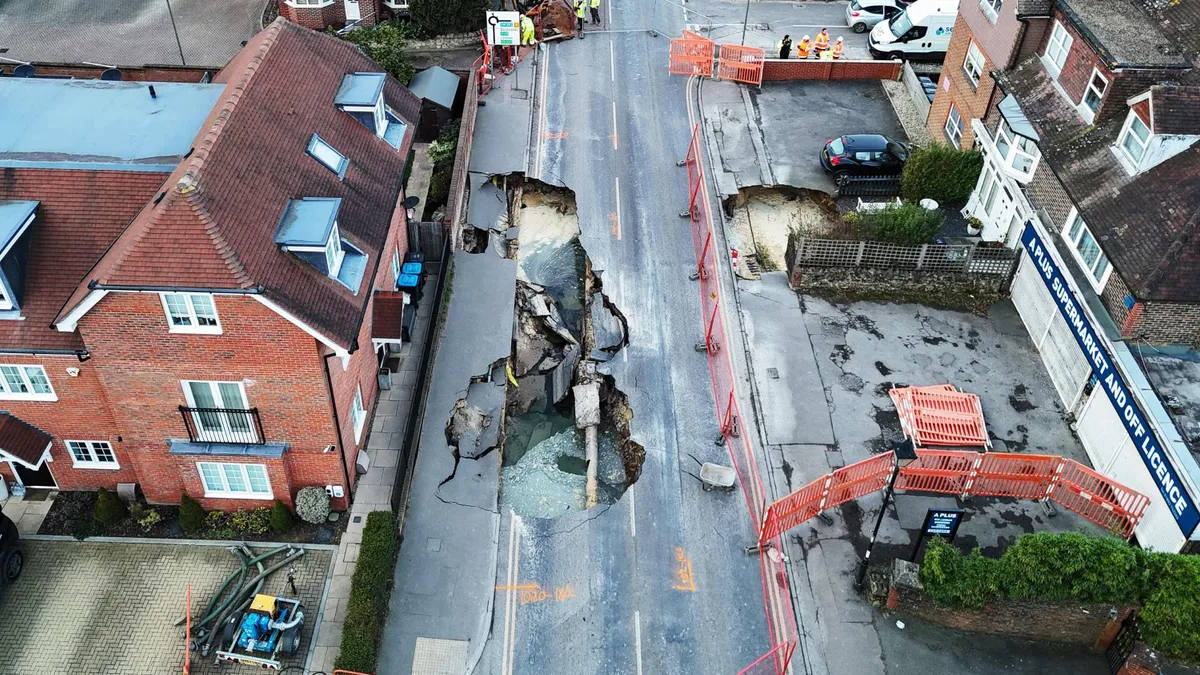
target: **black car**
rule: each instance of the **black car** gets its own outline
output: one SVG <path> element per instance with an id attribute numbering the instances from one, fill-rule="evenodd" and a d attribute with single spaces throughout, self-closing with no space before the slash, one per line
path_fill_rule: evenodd
<path id="1" fill-rule="evenodd" d="M 827 141 L 819 159 L 826 173 L 832 173 L 836 184 L 840 186 L 851 176 L 884 176 L 900 174 L 909 153 L 907 147 L 902 143 L 877 134 L 864 134 L 844 136 Z"/>
<path id="2" fill-rule="evenodd" d="M 20 575 L 23 565 L 23 555 L 17 547 L 19 534 L 15 524 L 4 514 L 0 512 L 0 589 L 6 584 L 14 582 Z"/>

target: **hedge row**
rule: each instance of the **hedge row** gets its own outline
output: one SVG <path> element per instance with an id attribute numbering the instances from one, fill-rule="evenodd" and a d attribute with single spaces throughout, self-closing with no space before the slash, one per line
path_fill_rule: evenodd
<path id="1" fill-rule="evenodd" d="M 943 204 L 957 204 L 967 200 L 974 188 L 983 167 L 983 158 L 981 152 L 974 150 L 961 150 L 942 143 L 934 143 L 928 146 L 913 149 L 905 163 L 901 181 L 901 188 L 904 198 L 909 201 L 918 201 L 924 198 L 930 198 Z"/>
<path id="2" fill-rule="evenodd" d="M 1124 541 L 1109 537 L 1094 537 L 1076 533 L 1024 535 L 998 559 L 984 557 L 977 549 L 964 556 L 942 538 L 931 540 L 919 575 L 927 593 L 937 602 L 954 607 L 981 609 L 997 598 L 1095 603 L 1141 603 L 1140 622 L 1142 638 L 1147 644 L 1175 661 L 1200 662 L 1200 583 L 1200 557 L 1150 552 L 1130 547 Z"/>
<path id="3" fill-rule="evenodd" d="M 379 638 L 384 624 L 389 596 L 387 591 L 395 565 L 395 517 L 390 511 L 376 511 L 368 514 L 363 533 L 360 552 L 352 578 L 351 587 L 341 638 L 340 652 L 335 662 L 335 668 L 365 673 L 376 672 Z"/>

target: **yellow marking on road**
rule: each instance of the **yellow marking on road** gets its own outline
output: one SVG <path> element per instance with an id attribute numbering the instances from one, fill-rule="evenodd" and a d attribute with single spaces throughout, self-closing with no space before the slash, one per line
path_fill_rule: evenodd
<path id="1" fill-rule="evenodd" d="M 676 575 L 679 581 L 675 586 L 676 590 L 688 592 L 695 592 L 697 589 L 693 572 L 692 562 L 691 558 L 687 555 L 682 547 L 676 547 L 675 551 L 677 564 Z"/>
<path id="2" fill-rule="evenodd" d="M 559 140 L 563 139 L 568 138 L 570 132 L 562 132 L 550 133 L 548 132 L 543 134 L 543 138 L 549 140 Z"/>

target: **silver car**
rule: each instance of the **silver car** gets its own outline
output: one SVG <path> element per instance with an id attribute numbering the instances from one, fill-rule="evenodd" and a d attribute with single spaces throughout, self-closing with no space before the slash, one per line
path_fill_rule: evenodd
<path id="1" fill-rule="evenodd" d="M 898 0 L 850 0 L 846 10 L 846 23 L 856 33 L 865 33 L 880 22 L 890 18 L 904 9 L 909 3 Z"/>

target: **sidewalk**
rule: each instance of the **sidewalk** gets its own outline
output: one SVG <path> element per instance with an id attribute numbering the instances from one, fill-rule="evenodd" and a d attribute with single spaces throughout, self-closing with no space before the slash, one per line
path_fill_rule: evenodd
<path id="1" fill-rule="evenodd" d="M 28 494 L 24 497 L 9 496 L 7 500 L 0 501 L 0 510 L 13 521 L 21 535 L 32 535 L 37 533 L 54 501 L 53 497 L 49 496 L 47 490 L 33 490 L 33 494 Z"/>

